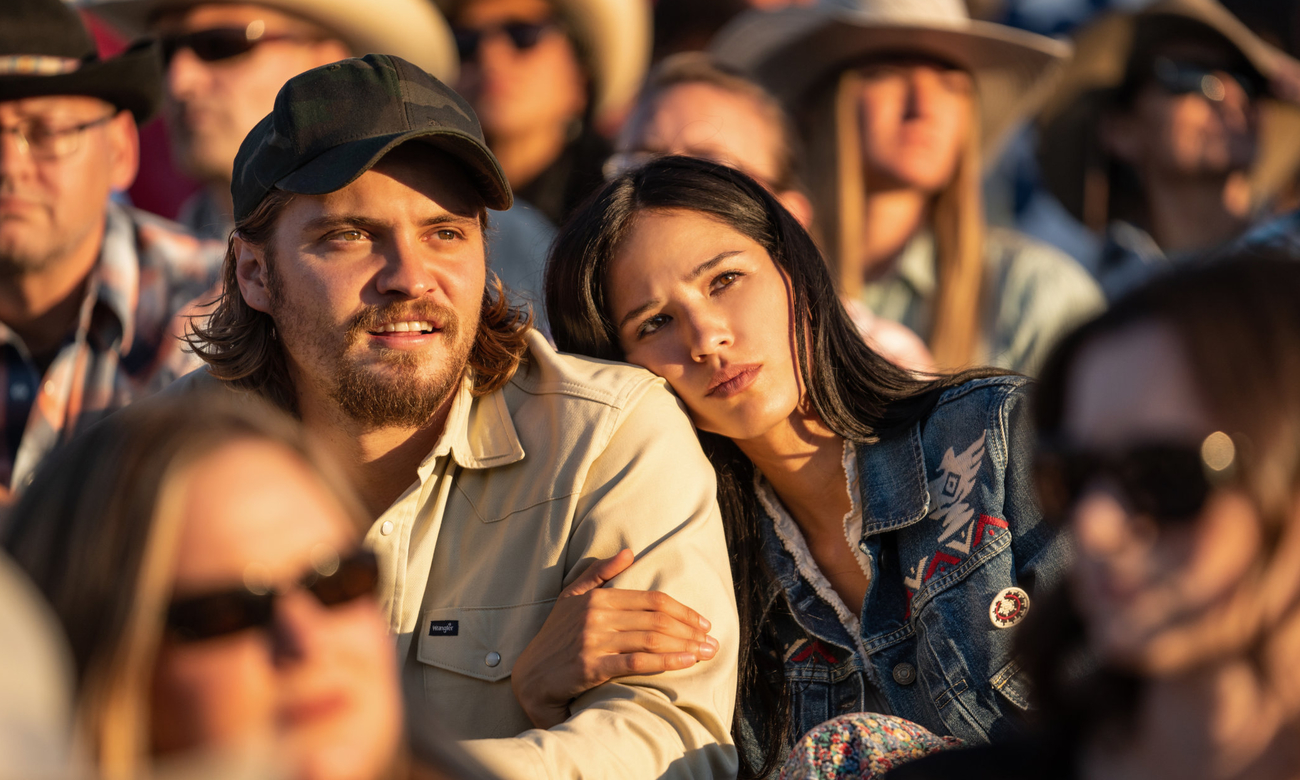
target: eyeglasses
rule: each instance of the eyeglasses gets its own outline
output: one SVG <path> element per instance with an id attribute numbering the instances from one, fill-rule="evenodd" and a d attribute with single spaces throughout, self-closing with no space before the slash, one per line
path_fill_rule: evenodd
<path id="1" fill-rule="evenodd" d="M 510 21 L 499 25 L 481 28 L 458 28 L 453 32 L 461 61 L 469 61 L 475 59 L 484 37 L 503 32 L 516 50 L 525 51 L 536 46 L 544 32 L 555 26 L 553 21 L 532 22 Z"/>
<path id="2" fill-rule="evenodd" d="M 44 119 L 34 118 L 25 120 L 12 127 L 0 127 L 0 136 L 11 134 L 15 135 L 20 150 L 39 160 L 54 160 L 72 155 L 80 148 L 83 135 L 86 130 L 106 123 L 116 117 L 118 112 L 113 113 L 71 127 L 59 128 L 51 127 Z"/>
<path id="3" fill-rule="evenodd" d="M 1041 506 L 1046 516 L 1056 520 L 1064 519 L 1068 512 L 1097 480 L 1108 478 L 1120 489 L 1132 510 L 1163 522 L 1189 523 L 1199 515 L 1210 493 L 1231 479 L 1235 471 L 1237 450 L 1233 439 L 1223 432 L 1215 432 L 1204 439 L 1199 445 L 1157 442 L 1140 444 L 1112 451 L 1098 451 L 1059 445 L 1046 441 L 1041 443 L 1035 465 L 1035 479 Z"/>
<path id="4" fill-rule="evenodd" d="M 254 582 L 243 587 L 176 600 L 169 606 L 166 617 L 167 634 L 174 639 L 187 642 L 211 639 L 254 628 L 268 628 L 273 620 L 276 600 L 285 592 L 262 586 Z M 335 554 L 316 561 L 310 571 L 299 580 L 298 586 L 310 592 L 326 607 L 338 606 L 373 594 L 378 583 L 378 568 L 376 556 L 369 551 L 358 550 L 340 560 Z"/>
<path id="5" fill-rule="evenodd" d="M 1244 72 L 1211 67 L 1159 57 L 1152 64 L 1152 75 L 1156 83 L 1171 95 L 1199 94 L 1211 101 L 1216 102 L 1224 100 L 1227 94 L 1226 86 L 1220 74 L 1226 75 L 1236 81 L 1250 101 L 1264 93 L 1264 87 L 1255 76 Z"/>
<path id="6" fill-rule="evenodd" d="M 215 62 L 230 59 L 247 53 L 261 44 L 276 41 L 309 41 L 314 39 L 304 36 L 288 34 L 267 34 L 263 23 L 256 21 L 245 27 L 213 28 L 183 34 L 163 36 L 160 41 L 164 67 L 169 66 L 180 49 L 188 49 L 204 62 Z"/>

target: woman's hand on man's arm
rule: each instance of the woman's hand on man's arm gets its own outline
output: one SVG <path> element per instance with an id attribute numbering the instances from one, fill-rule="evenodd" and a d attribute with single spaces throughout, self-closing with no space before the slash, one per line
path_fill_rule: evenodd
<path id="1" fill-rule="evenodd" d="M 583 693 L 614 678 L 684 669 L 715 656 L 719 643 L 707 634 L 710 621 L 662 592 L 608 589 L 600 587 L 634 563 L 632 550 L 625 549 L 613 557 L 596 561 L 561 594 L 542 628 L 513 666 L 511 681 L 516 697 L 536 728 L 549 728 L 567 720 L 569 702 Z"/>

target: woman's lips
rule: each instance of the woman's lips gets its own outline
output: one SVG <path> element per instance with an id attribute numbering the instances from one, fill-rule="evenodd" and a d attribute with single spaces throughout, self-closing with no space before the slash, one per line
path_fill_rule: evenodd
<path id="1" fill-rule="evenodd" d="M 705 397 L 724 398 L 729 398 L 747 389 L 756 379 L 762 368 L 761 363 L 744 365 L 728 366 L 716 372 L 710 381 Z"/>
<path id="2" fill-rule="evenodd" d="M 333 693 L 296 701 L 282 707 L 280 715 L 282 722 L 290 726 L 302 726 L 333 717 L 347 709 L 349 702 L 347 697 L 341 693 Z"/>

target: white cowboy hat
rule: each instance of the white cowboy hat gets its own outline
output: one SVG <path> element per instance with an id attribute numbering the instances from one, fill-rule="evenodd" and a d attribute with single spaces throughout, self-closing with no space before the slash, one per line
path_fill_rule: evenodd
<path id="1" fill-rule="evenodd" d="M 245 0 L 251 3 L 291 14 L 309 20 L 333 32 L 359 56 L 369 53 L 393 54 L 407 60 L 447 83 L 454 83 L 459 71 L 455 42 L 446 20 L 429 0 Z M 239 0 L 81 0 L 80 6 L 92 12 L 131 37 L 148 36 L 151 22 L 163 10 L 210 3 L 235 2 Z"/>
<path id="2" fill-rule="evenodd" d="M 735 19 L 717 34 L 710 49 L 721 63 L 750 74 L 790 106 L 796 109 L 809 92 L 842 71 L 874 56 L 919 55 L 949 62 L 971 73 L 978 93 L 983 147 L 988 154 L 998 150 L 1016 124 L 1036 111 L 1046 98 L 1072 48 L 1066 43 L 1003 25 L 971 19 L 962 0 L 858 0 L 854 8 L 824 6 L 792 7 L 772 12 L 750 11 Z"/>
<path id="3" fill-rule="evenodd" d="M 1238 51 L 1269 84 L 1270 90 L 1263 96 L 1258 151 L 1249 177 L 1257 206 L 1290 182 L 1300 166 L 1300 104 L 1300 63 L 1262 40 L 1215 0 L 1159 0 L 1136 12 L 1112 12 L 1099 17 L 1076 35 L 1076 54 L 1039 118 L 1040 142 L 1038 156 L 1043 179 L 1048 188 L 1070 213 L 1094 230 L 1103 230 L 1109 216 L 1100 185 L 1106 158 L 1099 146 L 1096 131 L 1098 122 L 1126 78 L 1140 26 L 1167 32 L 1173 22 L 1189 23 L 1212 30 Z"/>
<path id="4" fill-rule="evenodd" d="M 600 125 L 605 120 L 618 120 L 639 92 L 650 62 L 652 35 L 651 0 L 551 0 L 558 14 L 568 24 L 592 83 L 592 115 Z M 447 16 L 454 18 L 458 10 L 471 0 L 436 0 Z"/>

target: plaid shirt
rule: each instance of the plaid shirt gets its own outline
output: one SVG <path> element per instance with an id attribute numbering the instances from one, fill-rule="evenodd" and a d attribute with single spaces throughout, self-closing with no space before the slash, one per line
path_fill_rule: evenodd
<path id="1" fill-rule="evenodd" d="M 2 420 L 3 446 L 0 456 L 0 483 L 11 488 L 25 486 L 46 453 L 91 423 L 137 399 L 156 391 L 202 363 L 180 341 L 196 298 L 210 299 L 218 279 L 225 248 L 216 242 L 202 242 L 183 232 L 177 225 L 144 212 L 109 203 L 100 258 L 89 277 L 76 328 L 70 332 L 43 375 L 20 337 L 0 322 L 0 385 L 5 391 Z"/>

